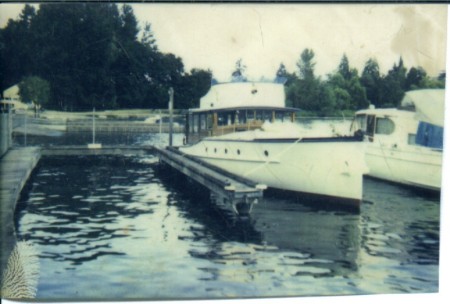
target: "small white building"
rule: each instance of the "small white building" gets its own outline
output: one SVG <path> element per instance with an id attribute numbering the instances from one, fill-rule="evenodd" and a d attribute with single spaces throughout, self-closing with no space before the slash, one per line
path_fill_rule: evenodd
<path id="1" fill-rule="evenodd" d="M 15 85 L 10 87 L 3 91 L 3 102 L 8 102 L 8 103 L 13 105 L 15 109 L 26 109 L 29 107 L 24 103 L 22 103 L 21 98 L 19 92 L 19 85 Z"/>
<path id="2" fill-rule="evenodd" d="M 21 99 L 19 93 L 19 86 L 17 85 L 13 85 L 15 86 L 12 86 L 3 91 L 3 96 L 4 100 L 13 101 L 21 101 Z"/>

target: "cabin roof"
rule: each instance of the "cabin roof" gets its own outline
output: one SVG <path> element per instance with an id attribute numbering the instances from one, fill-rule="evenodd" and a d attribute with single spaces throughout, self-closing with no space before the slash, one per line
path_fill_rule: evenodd
<path id="1" fill-rule="evenodd" d="M 402 106 L 407 106 L 414 105 L 416 112 L 416 116 L 418 120 L 426 122 L 443 127 L 444 122 L 445 89 L 422 89 L 422 90 L 418 90 L 406 92 L 404 99 L 402 101 Z"/>
<path id="2" fill-rule="evenodd" d="M 230 111 L 251 110 L 267 110 L 271 111 L 288 112 L 295 112 L 300 111 L 300 109 L 289 107 L 274 107 L 266 106 L 268 107 L 260 106 L 254 106 L 256 107 L 248 106 L 238 106 L 236 107 L 217 108 L 205 109 L 198 108 L 196 109 L 191 109 L 190 108 L 189 113 L 203 113 L 224 112 Z"/>
<path id="3" fill-rule="evenodd" d="M 358 111 L 354 114 L 358 115 L 365 114 L 381 116 L 391 116 L 404 117 L 414 115 L 416 120 L 426 122 L 435 125 L 443 127 L 444 121 L 444 108 L 445 100 L 444 96 L 445 90 L 441 89 L 426 89 L 420 90 L 406 92 L 404 99 L 402 101 L 400 109 L 394 108 L 371 108 Z"/>
<path id="4" fill-rule="evenodd" d="M 213 85 L 205 96 L 201 98 L 199 110 L 211 110 L 229 108 L 252 107 L 262 107 L 266 108 L 270 107 L 275 108 L 281 108 L 285 107 L 285 97 L 284 86 L 278 83 L 258 82 L 233 82 L 229 83 L 224 83 Z"/>

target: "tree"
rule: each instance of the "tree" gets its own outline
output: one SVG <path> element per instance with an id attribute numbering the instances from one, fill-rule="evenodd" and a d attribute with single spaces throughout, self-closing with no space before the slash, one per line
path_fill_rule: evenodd
<path id="1" fill-rule="evenodd" d="M 275 77 L 275 81 L 280 83 L 284 83 L 286 85 L 284 86 L 289 86 L 294 81 L 298 78 L 297 77 L 295 74 L 296 73 L 289 73 L 286 69 L 285 65 L 282 63 L 280 63 L 280 65 L 276 73 Z"/>
<path id="2" fill-rule="evenodd" d="M 382 107 L 397 107 L 403 98 L 405 93 L 406 73 L 406 68 L 404 67 L 402 58 L 400 56 L 399 63 L 394 65 L 388 72 L 388 74 L 384 77 L 382 79 L 380 87 L 380 98 Z"/>
<path id="3" fill-rule="evenodd" d="M 243 82 L 247 81 L 247 79 L 245 75 L 246 65 L 243 64 L 242 59 L 238 59 L 235 65 L 235 69 L 232 73 L 232 81 L 235 82 Z"/>
<path id="4" fill-rule="evenodd" d="M 354 72 L 350 70 L 349 62 L 348 57 L 344 54 L 338 67 L 338 71 L 342 76 L 345 80 L 349 80 L 354 76 Z"/>
<path id="5" fill-rule="evenodd" d="M 334 102 L 338 109 L 343 110 L 349 109 L 350 110 L 356 110 L 366 108 L 369 103 L 367 99 L 365 90 L 360 81 L 357 70 L 350 68 L 349 62 L 347 56 L 344 54 L 339 65 L 336 73 L 330 76 L 328 81 L 334 98 Z"/>
<path id="6" fill-rule="evenodd" d="M 157 50 L 156 42 L 153 32 L 151 28 L 151 24 L 147 22 L 146 22 L 144 27 L 142 37 L 140 41 L 143 45 L 155 51 Z"/>
<path id="7" fill-rule="evenodd" d="M 379 107 L 381 103 L 380 96 L 381 75 L 380 74 L 378 62 L 374 59 L 369 59 L 366 63 L 363 70 L 360 80 L 365 89 L 367 98 L 369 102 L 377 107 Z"/>
<path id="8" fill-rule="evenodd" d="M 181 109 L 191 108 L 198 107 L 201 96 L 202 97 L 207 93 L 210 88 L 212 79 L 212 75 L 211 71 L 206 71 L 198 69 L 192 69 L 189 74 L 184 75 L 180 80 L 180 82 L 176 85 L 176 89 L 174 99 L 175 107 Z"/>
<path id="9" fill-rule="evenodd" d="M 423 84 L 424 79 L 428 77 L 424 69 L 420 67 L 416 68 L 417 67 L 412 67 L 408 72 L 406 76 L 405 83 L 405 90 L 407 91 L 416 89 L 421 87 Z"/>
<path id="10" fill-rule="evenodd" d="M 120 18 L 121 24 L 119 33 L 122 35 L 122 39 L 128 39 L 134 41 L 137 37 L 139 30 L 138 23 L 131 6 L 127 4 L 123 4 L 121 9 L 120 16 Z"/>
<path id="11" fill-rule="evenodd" d="M 301 53 L 299 61 L 297 62 L 297 66 L 299 69 L 299 74 L 301 79 L 313 79 L 315 78 L 314 73 L 314 68 L 316 63 L 313 60 L 315 55 L 313 50 L 309 49 L 306 49 Z"/>
<path id="12" fill-rule="evenodd" d="M 300 77 L 293 77 L 291 83 L 286 87 L 287 101 L 290 106 L 296 107 L 308 112 L 313 115 L 320 115 L 322 116 L 331 114 L 334 109 L 334 106 L 330 89 L 326 84 L 321 81 L 321 79 L 314 76 L 314 69 L 315 65 L 314 58 L 314 51 L 306 48 L 301 54 L 297 64 Z"/>
<path id="13" fill-rule="evenodd" d="M 35 112 L 42 107 L 48 103 L 50 95 L 50 87 L 49 83 L 45 80 L 39 77 L 35 76 L 31 76 L 23 79 L 19 84 L 19 94 L 23 102 L 28 103 L 32 103 L 35 108 Z"/>
<path id="14" fill-rule="evenodd" d="M 34 53 L 35 55 L 35 47 L 32 42 L 33 40 L 30 31 L 32 21 L 36 15 L 35 7 L 29 5 L 25 5 L 17 20 L 9 19 L 6 27 L 0 30 L 0 67 L 2 75 L 1 87 L 1 91 L 9 87 L 18 83 L 24 76 L 33 74 L 33 69 L 35 66 Z"/>

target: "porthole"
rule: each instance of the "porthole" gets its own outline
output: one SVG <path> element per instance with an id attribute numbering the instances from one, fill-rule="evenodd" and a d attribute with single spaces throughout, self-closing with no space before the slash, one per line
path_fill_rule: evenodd
<path id="1" fill-rule="evenodd" d="M 208 152 L 208 148 L 206 146 L 205 151 L 206 152 Z"/>
<path id="2" fill-rule="evenodd" d="M 217 153 L 217 148 L 214 148 L 214 153 Z"/>
<path id="3" fill-rule="evenodd" d="M 228 152 L 228 150 L 227 149 L 224 150 L 225 152 L 226 155 Z"/>
<path id="4" fill-rule="evenodd" d="M 265 149 L 264 154 L 267 158 L 269 156 L 269 152 L 266 150 Z"/>
<path id="5" fill-rule="evenodd" d="M 238 156 L 239 155 L 241 154 L 241 153 L 239 149 L 237 151 Z"/>

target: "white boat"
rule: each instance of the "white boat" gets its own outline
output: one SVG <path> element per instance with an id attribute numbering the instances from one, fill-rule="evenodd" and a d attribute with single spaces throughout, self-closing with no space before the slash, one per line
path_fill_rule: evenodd
<path id="1" fill-rule="evenodd" d="M 366 153 L 366 161 L 370 171 L 369 176 L 411 186 L 440 191 L 441 185 L 444 114 L 444 89 L 428 89 L 407 92 L 399 108 L 381 109 L 371 108 L 357 112 L 351 130 L 362 130 L 368 143 Z"/>
<path id="2" fill-rule="evenodd" d="M 294 122 L 297 109 L 286 107 L 284 88 L 283 84 L 271 83 L 238 82 L 213 85 L 210 90 L 200 101 L 200 108 L 189 110 L 186 121 L 186 144 L 178 149 L 183 153 L 197 157 L 211 164 L 272 188 L 312 194 L 327 198 L 329 202 L 346 205 L 359 208 L 362 197 L 363 174 L 367 172 L 364 157 L 364 144 L 361 137 L 332 135 L 320 136 L 312 130 L 307 130 Z"/>

